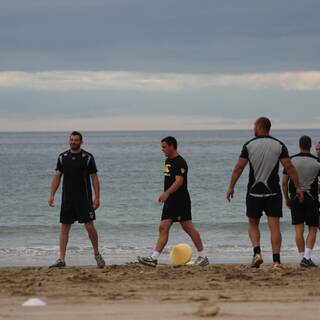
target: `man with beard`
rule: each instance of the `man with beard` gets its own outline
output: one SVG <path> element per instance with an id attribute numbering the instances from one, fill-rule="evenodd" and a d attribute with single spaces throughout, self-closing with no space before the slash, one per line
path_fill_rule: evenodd
<path id="1" fill-rule="evenodd" d="M 105 267 L 105 262 L 98 249 L 98 235 L 93 222 L 95 219 L 95 210 L 99 208 L 100 204 L 100 186 L 95 161 L 92 155 L 81 148 L 83 141 L 81 133 L 75 131 L 70 134 L 69 141 L 70 149 L 60 154 L 57 162 L 56 171 L 52 181 L 50 196 L 48 202 L 50 207 L 54 207 L 54 197 L 63 176 L 62 204 L 60 214 L 61 231 L 60 232 L 60 258 L 49 268 L 60 268 L 66 266 L 65 259 L 66 251 L 71 225 L 76 221 L 83 223 L 87 231 L 93 247 L 95 259 L 99 268 Z M 94 191 L 94 201 L 91 186 L 91 180 Z"/>
<path id="2" fill-rule="evenodd" d="M 269 119 L 265 117 L 260 117 L 255 121 L 254 128 L 254 133 L 255 137 L 249 141 L 244 145 L 239 159 L 233 171 L 231 179 L 226 196 L 229 203 L 234 195 L 234 188 L 244 169 L 249 162 L 250 169 L 248 189 L 246 198 L 246 202 L 248 222 L 248 231 L 253 249 L 253 257 L 251 267 L 258 268 L 263 262 L 260 245 L 260 233 L 259 224 L 264 211 L 267 216 L 268 224 L 271 235 L 271 241 L 273 256 L 273 269 L 281 268 L 280 259 L 280 253 L 282 238 L 280 228 L 280 219 L 283 215 L 282 210 L 282 196 L 279 175 L 279 161 L 283 165 L 295 186 L 297 198 L 302 202 L 304 194 L 301 189 L 297 172 L 290 159 L 286 146 L 280 141 L 270 135 L 271 123 Z"/>

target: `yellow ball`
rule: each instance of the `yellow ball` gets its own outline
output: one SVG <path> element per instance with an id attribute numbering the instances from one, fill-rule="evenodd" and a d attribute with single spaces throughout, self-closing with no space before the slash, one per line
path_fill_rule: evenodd
<path id="1" fill-rule="evenodd" d="M 178 244 L 173 247 L 170 253 L 170 261 L 172 265 L 177 266 L 185 265 L 186 264 L 191 260 L 192 256 L 192 248 L 187 244 Z"/>

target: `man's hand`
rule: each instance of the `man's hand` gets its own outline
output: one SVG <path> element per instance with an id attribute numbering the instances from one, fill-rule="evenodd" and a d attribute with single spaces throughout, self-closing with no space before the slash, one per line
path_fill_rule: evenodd
<path id="1" fill-rule="evenodd" d="M 166 192 L 165 192 L 161 194 L 158 200 L 158 202 L 162 203 L 166 202 L 169 197 L 169 194 Z"/>
<path id="2" fill-rule="evenodd" d="M 291 201 L 289 198 L 285 200 L 285 201 L 287 208 L 291 209 Z"/>
<path id="3" fill-rule="evenodd" d="M 94 210 L 98 209 L 100 206 L 100 200 L 97 198 L 95 198 L 93 202 L 93 205 L 92 206 Z"/>
<path id="4" fill-rule="evenodd" d="M 50 207 L 54 207 L 54 196 L 52 195 L 50 195 L 48 202 L 48 203 Z"/>
<path id="5" fill-rule="evenodd" d="M 229 187 L 226 194 L 226 199 L 227 197 L 228 202 L 231 202 L 232 198 L 233 200 L 234 194 L 234 189 L 230 187 Z"/>
<path id="6" fill-rule="evenodd" d="M 301 188 L 297 188 L 296 191 L 296 195 L 298 199 L 300 202 L 301 204 L 304 200 L 304 193 Z"/>

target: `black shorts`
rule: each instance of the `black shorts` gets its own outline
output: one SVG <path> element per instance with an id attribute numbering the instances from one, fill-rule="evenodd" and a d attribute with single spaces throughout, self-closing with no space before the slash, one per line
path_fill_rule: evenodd
<path id="1" fill-rule="evenodd" d="M 283 216 L 283 212 L 282 208 L 283 204 L 282 194 L 280 193 L 278 194 L 273 196 L 263 197 L 255 197 L 249 194 L 247 194 L 246 201 L 247 212 L 247 216 L 250 218 L 259 219 L 263 215 L 263 211 L 269 217 L 277 217 L 279 218 Z"/>
<path id="2" fill-rule="evenodd" d="M 304 223 L 309 226 L 318 227 L 319 225 L 319 204 L 318 199 L 313 197 L 305 192 L 303 203 L 299 203 L 301 202 L 296 198 L 291 199 L 291 208 L 292 224 L 295 225 L 300 224 L 304 224 Z"/>
<path id="3" fill-rule="evenodd" d="M 80 223 L 86 223 L 95 220 L 96 218 L 94 209 L 92 207 L 92 203 L 85 202 L 83 203 L 78 203 L 74 204 L 68 203 L 62 203 L 60 214 L 60 223 L 65 224 L 72 224 L 77 221 Z"/>
<path id="4" fill-rule="evenodd" d="M 186 199 L 171 199 L 169 198 L 165 203 L 163 207 L 162 215 L 161 220 L 166 220 L 170 219 L 174 222 L 181 222 L 185 221 L 192 220 L 191 207 L 191 202 L 189 197 L 184 198 Z"/>

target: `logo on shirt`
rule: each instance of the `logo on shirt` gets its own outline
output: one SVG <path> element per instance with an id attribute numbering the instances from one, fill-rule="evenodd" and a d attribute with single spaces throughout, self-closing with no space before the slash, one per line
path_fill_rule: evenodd
<path id="1" fill-rule="evenodd" d="M 181 172 L 183 175 L 186 171 L 186 169 L 185 168 L 181 168 Z"/>
<path id="2" fill-rule="evenodd" d="M 163 172 L 165 176 L 170 176 L 170 171 L 171 165 L 169 164 L 165 164 L 163 168 Z"/>

